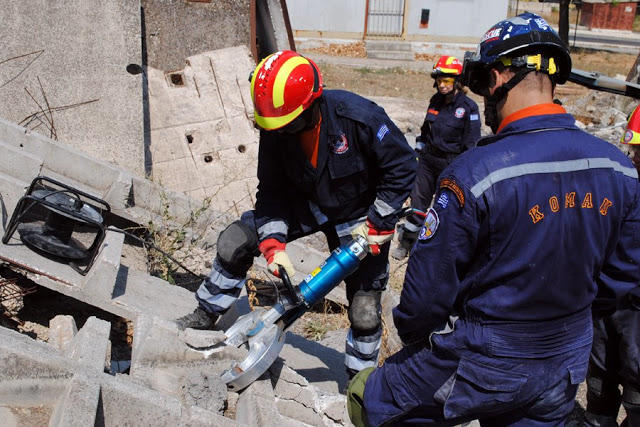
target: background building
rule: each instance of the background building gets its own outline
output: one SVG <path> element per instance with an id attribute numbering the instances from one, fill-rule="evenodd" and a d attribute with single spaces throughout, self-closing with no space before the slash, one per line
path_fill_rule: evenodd
<path id="1" fill-rule="evenodd" d="M 491 25 L 507 16 L 508 0 L 355 0 L 325 0 L 321 2 L 312 1 L 286 0 L 292 29 L 295 37 L 313 37 L 359 39 L 393 39 L 411 41 L 475 42 Z"/>

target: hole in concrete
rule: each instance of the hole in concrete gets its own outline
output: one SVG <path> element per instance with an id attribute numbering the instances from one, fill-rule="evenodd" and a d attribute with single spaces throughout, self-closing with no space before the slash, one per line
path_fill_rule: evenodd
<path id="1" fill-rule="evenodd" d="M 213 157 L 211 155 L 207 155 L 204 157 L 204 161 L 207 163 L 209 163 L 213 161 Z"/>
<path id="2" fill-rule="evenodd" d="M 187 134 L 186 137 L 188 144 L 194 143 L 193 142 L 193 136 L 189 134 Z"/>
<path id="3" fill-rule="evenodd" d="M 1 267 L 0 276 L 6 279 L 15 279 L 16 283 L 24 287 L 35 287 L 37 292 L 13 298 L 6 298 L 2 300 L 3 320 L 10 322 L 10 326 L 3 321 L 3 326 L 8 327 L 39 341 L 49 341 L 49 322 L 58 315 L 65 315 L 72 316 L 79 331 L 83 327 L 88 318 L 92 316 L 109 322 L 111 326 L 110 334 L 111 348 L 110 361 L 130 361 L 132 353 L 133 333 L 133 323 L 126 319 L 39 285 L 17 272 L 7 267 Z"/>
<path id="4" fill-rule="evenodd" d="M 143 71 L 141 66 L 137 64 L 128 64 L 126 68 L 126 71 L 130 74 L 135 75 L 143 73 L 141 72 Z"/>
<path id="5" fill-rule="evenodd" d="M 238 146 L 238 151 L 241 153 L 245 153 L 246 151 L 246 146 L 242 144 Z"/>
<path id="6" fill-rule="evenodd" d="M 168 80 L 172 86 L 183 86 L 185 85 L 185 81 L 184 74 L 180 72 L 176 72 L 172 73 L 168 73 L 167 76 Z"/>

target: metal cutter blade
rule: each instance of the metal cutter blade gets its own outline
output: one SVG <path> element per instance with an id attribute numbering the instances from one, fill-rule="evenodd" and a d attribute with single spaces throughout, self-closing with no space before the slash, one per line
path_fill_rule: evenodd
<path id="1" fill-rule="evenodd" d="M 267 370 L 273 363 L 278 356 L 285 342 L 284 325 L 282 321 L 276 321 L 280 316 L 280 308 L 275 308 L 268 311 L 260 307 L 239 318 L 237 322 L 224 333 L 227 337 L 225 344 L 238 347 L 248 341 L 249 353 L 240 363 L 235 363 L 232 368 L 222 373 L 221 377 L 230 390 L 238 391 L 248 386 Z"/>

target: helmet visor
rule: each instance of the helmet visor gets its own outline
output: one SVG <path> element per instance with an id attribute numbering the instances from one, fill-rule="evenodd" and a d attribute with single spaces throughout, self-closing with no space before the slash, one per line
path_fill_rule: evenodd
<path id="1" fill-rule="evenodd" d="M 464 56 L 462 78 L 461 83 L 469 88 L 474 93 L 482 95 L 484 90 L 489 86 L 489 68 L 480 61 L 480 55 L 475 52 L 467 51 Z"/>

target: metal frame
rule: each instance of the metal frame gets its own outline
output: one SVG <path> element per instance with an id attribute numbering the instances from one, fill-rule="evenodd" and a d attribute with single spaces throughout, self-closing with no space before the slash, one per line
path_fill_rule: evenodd
<path id="1" fill-rule="evenodd" d="M 15 232 L 23 217 L 32 209 L 36 206 L 42 205 L 51 210 L 58 211 L 72 218 L 83 222 L 96 229 L 96 236 L 90 246 L 86 251 L 87 255 L 81 262 L 87 266 L 82 267 L 79 262 L 74 261 L 70 261 L 69 264 L 75 271 L 82 275 L 86 275 L 94 263 L 100 247 L 105 238 L 106 228 L 104 224 L 81 215 L 63 206 L 51 203 L 45 199 L 33 196 L 33 191 L 38 185 L 43 189 L 51 190 L 51 186 L 48 186 L 43 183 L 48 183 L 60 188 L 54 189 L 61 192 L 69 193 L 75 196 L 80 200 L 93 208 L 98 210 L 103 219 L 105 215 L 111 212 L 110 206 L 105 201 L 50 178 L 43 176 L 38 176 L 32 182 L 25 195 L 18 202 L 10 220 L 2 240 L 3 244 L 7 244 Z M 88 204 L 86 200 L 93 202 Z"/>

